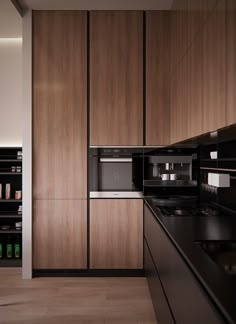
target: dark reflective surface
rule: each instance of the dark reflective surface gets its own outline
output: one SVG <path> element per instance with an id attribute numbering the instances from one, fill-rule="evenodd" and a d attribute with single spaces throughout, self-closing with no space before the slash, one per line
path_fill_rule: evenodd
<path id="1" fill-rule="evenodd" d="M 204 242 L 197 242 L 201 247 L 207 254 L 224 272 L 228 274 L 235 275 L 236 273 L 236 241 L 229 242 L 225 241 L 206 241 Z"/>
<path id="2" fill-rule="evenodd" d="M 235 323 L 236 321 L 236 309 L 235 305 L 236 295 L 236 275 L 230 275 L 211 257 L 204 250 L 200 244 L 196 244 L 196 242 L 216 241 L 232 242 L 236 240 L 236 216 L 228 216 L 222 213 L 217 216 L 211 215 L 213 216 L 196 217 L 195 215 L 186 217 L 187 216 L 179 216 L 167 217 L 163 215 L 158 207 L 153 203 L 152 199 L 146 199 L 146 201 L 151 208 L 155 216 L 169 237 L 193 272 L 199 280 L 199 282 L 209 293 L 226 317 L 232 319 L 228 322 Z M 227 253 L 228 244 L 223 252 Z M 223 251 L 223 246 L 221 246 L 221 250 Z"/>

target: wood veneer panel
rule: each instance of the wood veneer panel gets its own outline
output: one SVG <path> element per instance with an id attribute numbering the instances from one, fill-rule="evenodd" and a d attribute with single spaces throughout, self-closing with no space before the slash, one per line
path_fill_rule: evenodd
<path id="1" fill-rule="evenodd" d="M 97 145 L 143 145 L 143 13 L 139 11 L 92 11 L 90 15 L 90 144 Z"/>
<path id="2" fill-rule="evenodd" d="M 84 199 L 87 195 L 87 123 L 86 118 L 87 114 L 86 99 L 87 94 L 86 83 L 87 74 L 86 65 L 87 56 L 86 47 L 86 12 L 72 11 L 34 11 L 33 16 L 33 196 L 37 199 Z"/>
<path id="3" fill-rule="evenodd" d="M 90 201 L 90 267 L 93 269 L 139 269 L 143 268 L 143 201 L 138 199 L 95 199 Z"/>
<path id="4" fill-rule="evenodd" d="M 188 101 L 189 88 L 188 77 L 188 63 L 186 55 L 181 63 L 177 67 L 171 79 L 171 143 L 176 143 L 184 140 L 188 138 L 188 114 L 189 116 Z"/>
<path id="5" fill-rule="evenodd" d="M 209 17 L 207 22 L 203 30 L 203 104 L 203 133 L 213 131 L 226 126 L 226 32 L 225 7 L 226 3 L 225 0 L 220 0 L 215 9 Z"/>
<path id="6" fill-rule="evenodd" d="M 218 0 L 188 0 L 187 2 L 188 14 L 188 44 L 191 45 L 191 43 L 195 41 L 195 37 L 203 27 L 203 26 L 207 21 L 212 12 L 216 6 Z"/>
<path id="7" fill-rule="evenodd" d="M 171 18 L 170 24 L 171 34 L 171 38 L 170 36 L 171 42 L 170 61 L 170 65 L 171 75 L 175 72 L 177 67 L 180 63 L 183 57 L 187 50 L 188 46 L 188 20 L 187 1 L 185 0 L 185 5 L 186 6 L 180 7 L 184 9 L 174 10 L 170 12 Z"/>
<path id="8" fill-rule="evenodd" d="M 87 267 L 87 200 L 35 200 L 33 209 L 34 213 L 33 222 L 33 269 L 79 269 Z"/>
<path id="9" fill-rule="evenodd" d="M 226 61 L 227 81 L 227 91 L 226 96 L 227 104 L 226 111 L 227 109 L 226 121 L 227 125 L 230 125 L 236 123 L 236 0 L 227 0 L 226 24 Z"/>
<path id="10" fill-rule="evenodd" d="M 203 45 L 202 32 L 196 36 L 196 37 L 192 45 L 187 54 L 188 68 L 188 80 L 189 90 L 187 94 L 188 100 L 187 104 L 188 108 L 188 118 L 187 122 L 188 130 L 188 137 L 191 138 L 203 134 L 203 86 L 202 88 L 203 82 Z"/>
<path id="11" fill-rule="evenodd" d="M 146 14 L 146 145 L 168 145 L 170 142 L 170 15 L 168 11 L 148 11 Z"/>

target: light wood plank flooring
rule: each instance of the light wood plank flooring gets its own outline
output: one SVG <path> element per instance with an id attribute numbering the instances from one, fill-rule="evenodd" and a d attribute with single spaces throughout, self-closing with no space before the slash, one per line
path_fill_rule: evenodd
<path id="1" fill-rule="evenodd" d="M 147 283 L 145 278 L 36 278 L 32 280 L 21 280 L 21 273 L 20 269 L 14 269 L 0 268 L 0 323 L 29 324 L 48 324 L 101 323 L 122 323 L 126 324 L 139 323 L 156 323 L 152 304 L 148 289 Z"/>

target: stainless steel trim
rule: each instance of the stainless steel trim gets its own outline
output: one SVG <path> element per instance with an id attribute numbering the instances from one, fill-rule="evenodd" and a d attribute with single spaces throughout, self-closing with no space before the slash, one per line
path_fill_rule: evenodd
<path id="1" fill-rule="evenodd" d="M 204 167 L 200 167 L 200 170 L 210 170 L 219 171 L 232 172 L 236 172 L 236 169 L 224 168 L 218 168 Z"/>
<path id="2" fill-rule="evenodd" d="M 101 145 L 102 146 L 92 145 L 88 146 L 91 148 L 129 148 L 127 149 L 132 148 L 162 148 L 167 146 L 154 146 L 156 145 L 150 146 L 144 146 L 140 145 L 134 146 L 136 145 L 132 146 L 133 145 L 127 146 L 122 146 L 124 145 L 117 146 Z"/>
<path id="3" fill-rule="evenodd" d="M 129 192 L 124 192 L 110 191 L 112 192 L 92 191 L 94 192 L 90 192 L 90 198 L 115 198 L 133 198 L 142 199 L 143 197 L 143 192 L 135 192 L 137 191 Z"/>
<path id="4" fill-rule="evenodd" d="M 112 163 L 117 162 L 121 163 L 120 162 L 124 163 L 131 162 L 132 162 L 132 158 L 100 158 L 99 161 L 102 162 L 114 162 Z"/>

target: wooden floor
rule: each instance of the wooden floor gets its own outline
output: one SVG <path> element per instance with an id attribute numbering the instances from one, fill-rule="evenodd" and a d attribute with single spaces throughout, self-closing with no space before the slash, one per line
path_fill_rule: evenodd
<path id="1" fill-rule="evenodd" d="M 98 323 L 123 323 L 127 324 L 138 323 L 156 323 L 153 308 L 145 278 L 38 278 L 31 280 L 21 280 L 21 273 L 19 269 L 14 269 L 0 268 L 0 323 L 9 324 L 57 324 Z"/>

